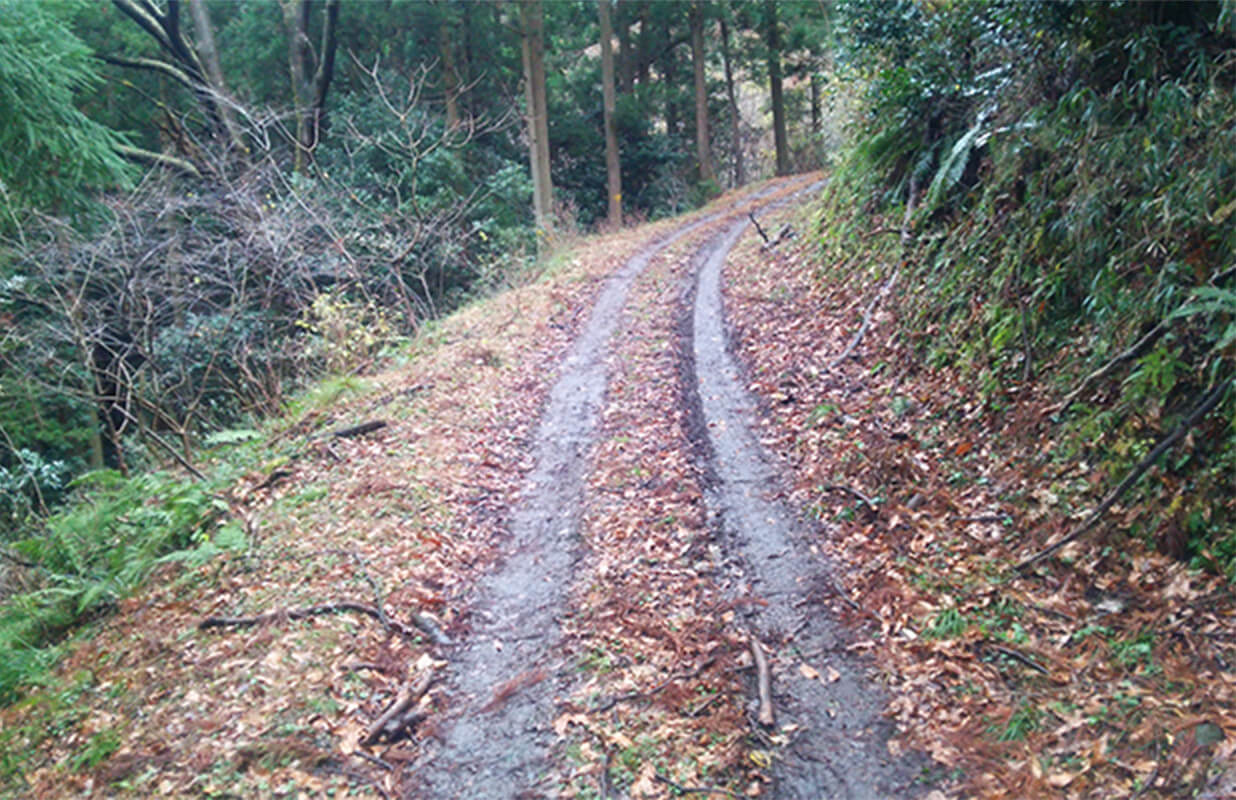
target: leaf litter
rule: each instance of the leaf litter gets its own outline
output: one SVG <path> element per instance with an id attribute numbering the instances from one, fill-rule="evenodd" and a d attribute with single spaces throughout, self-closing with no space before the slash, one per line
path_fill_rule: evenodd
<path id="1" fill-rule="evenodd" d="M 820 542 L 845 569 L 840 581 L 852 607 L 848 617 L 869 637 L 861 647 L 874 655 L 893 697 L 888 710 L 909 745 L 931 754 L 945 783 L 937 793 L 961 797 L 1233 797 L 1236 790 L 1236 674 L 1236 604 L 1224 579 L 1192 570 L 1115 533 L 1105 541 L 1072 543 L 1057 560 L 1026 577 L 1010 571 L 1019 558 L 1067 526 L 1075 504 L 1102 490 L 1101 479 L 1064 480 L 1039 466 L 1054 443 L 1040 412 L 1052 402 L 1045 389 L 1007 396 L 1002 413 L 984 407 L 975 388 L 953 372 L 924 369 L 898 330 L 896 303 L 880 305 L 853 356 L 829 369 L 831 356 L 844 351 L 877 284 L 865 269 L 821 262 L 809 239 L 767 253 L 750 238 L 733 252 L 727 271 L 727 304 L 751 384 L 764 408 L 763 437 L 791 468 L 793 502 L 830 525 Z M 810 231 L 817 210 L 781 211 L 778 218 Z"/>

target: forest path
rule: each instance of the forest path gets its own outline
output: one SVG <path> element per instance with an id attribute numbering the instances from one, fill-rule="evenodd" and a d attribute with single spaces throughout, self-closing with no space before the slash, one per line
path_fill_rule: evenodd
<path id="1" fill-rule="evenodd" d="M 569 680 L 569 670 L 560 653 L 560 622 L 578 558 L 578 532 L 585 474 L 607 382 L 605 355 L 633 281 L 659 252 L 717 218 L 716 214 L 684 225 L 641 249 L 603 285 L 582 331 L 567 353 L 545 406 L 533 442 L 535 465 L 523 488 L 522 499 L 509 521 L 509 538 L 499 567 L 485 577 L 476 592 L 471 614 L 483 620 L 452 656 L 451 691 L 466 699 L 438 748 L 430 749 L 416 777 L 429 797 L 503 797 L 514 787 L 533 787 L 543 780 L 551 737 L 552 696 Z"/>
<path id="2" fill-rule="evenodd" d="M 595 711 L 597 703 L 572 706 L 564 697 L 581 691 L 581 658 L 598 648 L 581 648 L 563 625 L 565 617 L 580 616 L 579 599 L 593 587 L 610 583 L 601 539 L 608 535 L 604 515 L 593 514 L 609 421 L 625 401 L 615 382 L 667 384 L 656 372 L 621 374 L 634 363 L 672 362 L 678 374 L 674 407 L 661 410 L 684 421 L 680 434 L 650 431 L 645 438 L 663 453 L 677 446 L 706 491 L 697 499 L 702 511 L 681 554 L 712 548 L 712 562 L 699 570 L 700 596 L 748 609 L 737 628 L 703 612 L 717 627 L 701 636 L 746 655 L 736 643 L 755 635 L 769 651 L 779 726 L 727 732 L 732 739 L 745 736 L 775 740 L 776 762 L 765 764 L 765 797 L 901 797 L 914 772 L 911 764 L 890 762 L 886 746 L 889 728 L 879 720 L 884 698 L 863 679 L 864 666 L 844 651 L 845 635 L 817 606 L 823 570 L 793 512 L 767 498 L 778 487 L 778 474 L 751 430 L 759 411 L 743 389 L 740 369 L 728 352 L 719 276 L 727 254 L 749 225 L 746 215 L 770 204 L 783 204 L 819 187 L 801 180 L 777 182 L 725 209 L 681 226 L 641 248 L 602 286 L 588 319 L 566 355 L 544 407 L 532 444 L 535 462 L 508 522 L 509 534 L 497 567 L 478 583 L 470 603 L 474 626 L 448 657 L 453 712 L 437 740 L 428 741 L 416 768 L 411 796 L 456 797 L 548 796 L 568 784 L 561 749 L 553 751 L 565 719 L 582 720 L 587 714 L 560 714 L 564 707 Z M 656 507 L 665 484 L 645 480 L 625 499 L 645 508 Z M 648 763 L 631 773 L 631 796 L 659 795 L 674 783 L 648 784 Z M 629 298 L 633 285 L 657 281 L 645 305 Z M 612 749 L 597 777 L 603 796 L 610 791 Z M 652 350 L 642 355 L 614 341 L 618 331 Z M 675 332 L 674 341 L 638 331 L 640 323 Z M 613 696 L 626 684 L 603 678 L 597 685 Z M 641 604 L 655 608 L 667 603 L 653 588 Z M 639 556 L 620 550 L 617 558 L 638 572 Z M 677 293 L 678 303 L 655 301 L 658 290 Z M 640 698 L 636 692 L 602 704 L 609 707 Z M 629 608 L 616 616 L 630 628 L 636 616 Z M 691 593 L 695 588 L 661 586 L 661 593 Z M 618 425 L 619 440 L 641 432 Z M 663 735 L 671 749 L 688 744 Z M 711 654 L 695 674 L 717 661 Z"/>

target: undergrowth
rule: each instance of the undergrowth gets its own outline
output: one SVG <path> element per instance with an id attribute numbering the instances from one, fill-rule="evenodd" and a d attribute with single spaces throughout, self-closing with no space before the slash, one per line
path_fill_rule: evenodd
<path id="1" fill-rule="evenodd" d="M 141 586 L 161 564 L 177 561 L 200 563 L 220 552 L 244 547 L 244 532 L 227 518 L 227 505 L 216 493 L 216 482 L 193 482 L 161 471 L 127 478 L 114 471 L 99 471 L 82 476 L 73 484 L 78 498 L 50 517 L 38 533 L 7 543 L 12 554 L 0 616 L 0 649 L 6 653 L 0 664 L 0 704 L 12 703 L 26 688 L 39 683 L 59 656 L 62 644 L 75 628 L 113 609 L 118 602 Z"/>
<path id="2" fill-rule="evenodd" d="M 1144 3 L 1135 6 L 988 2 L 959 7 L 858 1 L 849 5 L 854 65 L 870 76 L 869 112 L 827 191 L 821 234 L 824 262 L 847 270 L 865 260 L 873 288 L 901 264 L 898 288 L 903 337 L 928 367 L 955 367 L 979 390 L 987 411 L 998 415 L 1034 391 L 1058 401 L 1099 367 L 1116 362 L 1067 405 L 1046 409 L 1057 426 L 1053 469 L 1077 463 L 1113 486 L 1214 387 L 1229 385 L 1224 400 L 1188 441 L 1147 473 L 1133 491 L 1143 500 L 1124 515 L 1127 527 L 1166 552 L 1236 578 L 1236 507 L 1231 488 L 1236 469 L 1236 420 L 1231 385 L 1236 337 L 1236 64 L 1229 5 Z M 859 14 L 865 10 L 888 23 L 882 28 Z M 905 15 L 873 14 L 891 4 Z M 898 234 L 904 229 L 910 243 L 903 251 Z M 903 40 L 918 43 L 908 51 L 896 49 Z"/>

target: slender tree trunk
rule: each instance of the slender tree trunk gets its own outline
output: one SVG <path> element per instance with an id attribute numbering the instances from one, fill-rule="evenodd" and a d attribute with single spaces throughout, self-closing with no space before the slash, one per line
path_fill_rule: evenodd
<path id="1" fill-rule="evenodd" d="M 282 7 L 285 28 L 288 39 L 288 56 L 289 72 L 296 125 L 295 138 L 294 171 L 301 174 L 305 171 L 308 159 L 307 147 L 309 123 L 309 89 L 305 59 L 308 47 L 307 28 L 307 18 L 308 6 L 305 0 L 284 0 Z"/>
<path id="2" fill-rule="evenodd" d="M 534 211 L 539 235 L 537 240 L 540 245 L 552 224 L 552 187 L 549 164 L 548 119 L 544 57 L 544 24 L 541 0 L 519 0 L 521 44 L 527 106 L 530 158 L 534 192 Z"/>
<path id="3" fill-rule="evenodd" d="M 715 182 L 715 176 L 712 165 L 709 126 L 708 99 L 705 69 L 705 53 L 703 35 L 704 20 L 702 6 L 700 0 L 695 0 L 690 7 L 689 16 L 694 77 L 696 143 L 700 182 Z"/>
<path id="4" fill-rule="evenodd" d="M 745 184 L 744 155 L 742 139 L 742 127 L 741 117 L 736 95 L 732 70 L 728 25 L 723 15 L 720 22 L 721 43 L 727 95 L 730 110 L 732 133 L 732 155 L 734 175 L 734 186 L 740 186 Z"/>
<path id="5" fill-rule="evenodd" d="M 204 0 L 190 0 L 190 10 L 194 23 L 197 50 L 213 89 L 216 94 L 215 103 L 232 148 L 245 155 L 249 152 L 233 113 L 221 66 L 212 26 Z"/>
<path id="6" fill-rule="evenodd" d="M 617 71 L 620 91 L 625 94 L 632 92 L 634 79 L 634 61 L 630 37 L 630 5 L 633 0 L 616 0 L 614 21 L 619 45 L 619 51 L 617 63 Z"/>
<path id="7" fill-rule="evenodd" d="M 460 124 L 460 117 L 458 101 L 459 85 L 459 76 L 457 70 L 455 55 L 454 36 L 450 18 L 446 15 L 450 13 L 448 8 L 443 15 L 439 29 L 439 48 L 442 66 L 446 121 L 447 128 L 452 131 Z"/>
<path id="8" fill-rule="evenodd" d="M 165 12 L 150 0 L 112 0 L 113 7 L 131 20 L 156 42 L 169 60 L 146 57 L 131 58 L 113 55 L 102 55 L 103 60 L 122 67 L 153 71 L 171 78 L 192 92 L 207 118 L 211 136 L 224 135 L 232 139 L 232 133 L 225 121 L 226 106 L 222 100 L 224 93 L 222 85 L 213 83 L 199 55 L 186 39 L 180 23 L 181 0 L 167 0 Z"/>
<path id="9" fill-rule="evenodd" d="M 680 131 L 680 114 L 677 97 L 677 62 L 674 47 L 667 47 L 661 61 L 661 69 L 663 77 L 663 88 L 665 92 L 665 104 L 664 115 L 667 133 L 670 137 L 677 137 Z"/>
<path id="10" fill-rule="evenodd" d="M 326 4 L 316 70 L 313 66 L 312 51 L 308 33 L 311 7 L 308 0 L 283 0 L 283 13 L 288 39 L 289 74 L 292 87 L 296 121 L 294 170 L 303 174 L 311 161 L 325 124 L 325 101 L 332 78 L 337 44 L 336 33 L 340 0 L 327 0 Z"/>
<path id="11" fill-rule="evenodd" d="M 610 12 L 610 0 L 598 0 L 601 56 L 602 60 L 602 80 L 608 195 L 608 218 L 610 226 L 616 228 L 622 226 L 622 193 L 620 160 L 616 128 L 615 111 L 616 102 L 614 80 L 614 66 Z"/>
<path id="12" fill-rule="evenodd" d="M 790 174 L 790 167 L 782 81 L 781 46 L 779 25 L 775 0 L 764 0 L 766 29 L 767 63 L 769 75 L 771 100 L 773 114 L 776 167 L 777 176 Z"/>
<path id="13" fill-rule="evenodd" d="M 813 70 L 810 79 L 811 128 L 812 133 L 817 135 L 822 131 L 821 80 L 818 72 Z"/>
<path id="14" fill-rule="evenodd" d="M 638 82 L 641 87 L 647 87 L 650 83 L 650 72 L 652 59 L 651 54 L 651 9 L 650 0 L 641 0 L 639 8 L 640 29 L 637 47 L 637 72 Z"/>

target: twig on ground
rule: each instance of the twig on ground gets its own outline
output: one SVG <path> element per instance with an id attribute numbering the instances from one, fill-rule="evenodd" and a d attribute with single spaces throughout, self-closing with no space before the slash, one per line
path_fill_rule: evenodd
<path id="1" fill-rule="evenodd" d="M 753 211 L 749 211 L 748 216 L 750 220 L 754 225 L 761 238 L 766 246 L 770 242 L 769 238 L 755 217 Z"/>
<path id="2" fill-rule="evenodd" d="M 394 771 L 394 766 L 381 758 L 356 749 L 352 754 L 361 758 L 366 761 L 382 768 L 388 771 Z"/>
<path id="3" fill-rule="evenodd" d="M 1094 527 L 1117 500 L 1166 452 L 1219 403 L 1232 384 L 1233 378 L 1229 377 L 1217 384 L 1176 428 L 1155 447 L 1095 509 L 1081 526 L 1052 545 L 1025 559 L 1014 567 L 1014 571 L 1020 572 L 1047 558 L 1068 544 L 1078 539 Z"/>
<path id="4" fill-rule="evenodd" d="M 201 621 L 197 627 L 202 630 L 221 628 L 245 628 L 286 619 L 291 620 L 298 620 L 316 616 L 346 612 L 354 612 L 363 614 L 381 622 L 385 614 L 373 606 L 355 601 L 334 601 L 296 609 L 282 610 L 246 617 L 211 616 Z M 450 640 L 435 627 L 423 626 L 424 615 L 413 614 L 414 625 L 410 626 L 397 620 L 387 617 L 387 625 L 388 629 L 403 636 L 411 638 L 424 633 L 437 642 L 433 632 L 447 641 L 441 643 L 449 644 Z"/>
<path id="5" fill-rule="evenodd" d="M 519 674 L 500 685 L 486 704 L 480 708 L 481 712 L 487 713 L 496 709 L 505 703 L 509 698 L 522 689 L 545 680 L 549 675 L 544 669 L 536 668 Z"/>
<path id="6" fill-rule="evenodd" d="M 287 469 L 275 469 L 260 483 L 251 490 L 252 494 L 267 489 L 272 488 L 275 484 L 284 479 L 291 476 L 293 472 Z"/>
<path id="7" fill-rule="evenodd" d="M 1172 321 L 1176 318 L 1175 314 L 1189 305 L 1190 300 L 1179 306 L 1177 310 L 1163 319 L 1127 349 L 1118 354 L 1101 367 L 1088 375 L 1060 402 L 1044 410 L 1043 417 L 1061 413 L 1066 410 L 1095 382 L 1107 376 L 1119 366 L 1142 355 L 1160 338 L 1167 332 Z M 1229 278 L 1236 274 L 1236 264 L 1214 275 L 1208 283 L 1212 286 L 1217 286 Z"/>
<path id="8" fill-rule="evenodd" d="M 739 797 L 731 791 L 717 787 L 695 787 L 685 786 L 674 781 L 657 773 L 654 776 L 654 780 L 665 784 L 682 794 L 719 794 L 731 797 Z"/>
<path id="9" fill-rule="evenodd" d="M 900 268 L 894 270 L 892 274 L 884 283 L 866 309 L 864 313 L 860 327 L 840 355 L 836 356 L 825 366 L 825 370 L 831 370 L 844 361 L 851 355 L 862 340 L 871 323 L 872 317 L 875 310 L 891 290 L 899 277 Z"/>
<path id="10" fill-rule="evenodd" d="M 827 484 L 820 487 L 822 489 L 828 491 L 836 491 L 848 494 L 854 497 L 866 505 L 870 510 L 874 512 L 878 511 L 875 501 L 864 494 L 860 491 L 849 486 L 838 484 Z"/>
<path id="11" fill-rule="evenodd" d="M 609 800 L 610 794 L 610 789 L 609 772 L 612 761 L 612 751 L 607 746 L 605 749 L 605 760 L 599 778 L 599 786 L 600 800 Z"/>
<path id="12" fill-rule="evenodd" d="M 965 523 L 986 523 L 1012 521 L 1012 515 L 1007 513 L 996 513 L 992 514 L 982 514 L 960 517 L 953 517 L 954 521 Z"/>
<path id="13" fill-rule="evenodd" d="M 423 719 L 426 715 L 415 712 L 405 714 L 428 690 L 432 684 L 436 671 L 431 669 L 424 672 L 413 681 L 406 683 L 386 710 L 370 725 L 362 742 L 366 745 L 372 745 L 384 734 L 391 739 L 407 726 Z"/>
<path id="14" fill-rule="evenodd" d="M 690 679 L 696 677 L 715 662 L 715 658 L 710 657 L 694 669 L 684 673 L 677 673 L 670 676 L 654 687 L 648 690 L 633 692 L 612 697 L 599 704 L 594 710 L 598 712 L 605 712 L 612 708 L 619 703 L 639 699 L 648 698 L 662 691 L 670 685 L 678 681 Z"/>
<path id="15" fill-rule="evenodd" d="M 994 652 L 1004 655 L 1017 661 L 1045 675 L 1050 675 L 1050 671 L 1026 655 L 1016 650 L 988 641 L 984 642 L 984 646 Z"/>
<path id="16" fill-rule="evenodd" d="M 767 658 L 759 641 L 755 636 L 750 635 L 750 647 L 757 669 L 757 681 L 759 700 L 758 720 L 761 725 L 772 727 L 775 723 L 772 700 L 771 683 L 771 674 Z"/>

